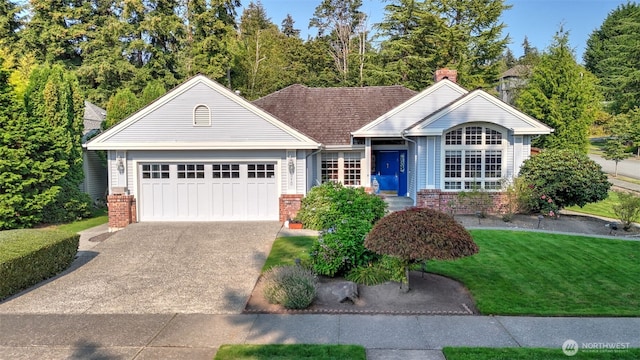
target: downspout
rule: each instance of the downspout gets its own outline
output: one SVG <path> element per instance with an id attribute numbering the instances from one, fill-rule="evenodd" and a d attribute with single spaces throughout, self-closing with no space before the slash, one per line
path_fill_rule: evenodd
<path id="1" fill-rule="evenodd" d="M 407 131 L 402 131 L 401 134 L 401 138 L 411 143 L 413 143 L 414 147 L 414 168 L 413 166 L 414 172 L 413 176 L 414 178 L 414 186 L 417 187 L 417 147 L 417 142 L 413 140 L 406 137 L 405 132 Z M 416 199 L 413 199 L 414 203 L 414 207 L 416 204 Z M 416 195 L 417 193 L 417 188 L 416 189 Z"/>

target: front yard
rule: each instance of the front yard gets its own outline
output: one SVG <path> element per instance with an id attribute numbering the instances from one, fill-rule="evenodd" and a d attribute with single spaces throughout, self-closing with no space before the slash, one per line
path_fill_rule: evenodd
<path id="1" fill-rule="evenodd" d="M 557 316 L 640 316 L 640 310 L 640 249 L 640 242 L 534 232 L 498 230 L 471 230 L 472 235 L 481 252 L 473 256 L 453 261 L 428 261 L 427 270 L 459 280 L 470 290 L 481 314 Z M 307 253 L 313 237 L 277 238 L 267 262 L 270 266 L 278 264 L 293 264 L 296 257 L 301 257 Z"/>

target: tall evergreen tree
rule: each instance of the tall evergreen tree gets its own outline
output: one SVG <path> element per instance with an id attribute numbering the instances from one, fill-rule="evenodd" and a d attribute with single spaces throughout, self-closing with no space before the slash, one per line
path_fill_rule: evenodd
<path id="1" fill-rule="evenodd" d="M 581 151 L 586 153 L 588 145 L 588 131 L 600 106 L 600 96 L 596 88 L 596 78 L 575 62 L 573 51 L 569 46 L 569 34 L 561 29 L 555 36 L 553 43 L 546 52 L 542 54 L 538 63 L 533 69 L 527 83 L 520 93 L 516 101 L 516 106 L 528 114 L 554 128 L 554 132 L 537 139 L 535 145 L 543 148 L 566 149 Z"/>
<path id="2" fill-rule="evenodd" d="M 87 214 L 89 204 L 87 196 L 80 193 L 78 186 L 82 179 L 81 146 L 83 103 L 79 92 L 79 88 L 72 75 L 66 74 L 60 66 L 39 68 L 34 71 L 30 78 L 23 102 L 17 100 L 7 80 L 7 70 L 0 71 L 0 128 L 2 128 L 0 140 L 0 211 L 0 228 L 30 227 L 42 221 L 60 221 L 72 219 Z"/>
<path id="3" fill-rule="evenodd" d="M 433 81 L 431 75 L 437 68 L 450 67 L 458 70 L 458 80 L 464 86 L 472 88 L 480 87 L 491 88 L 499 76 L 501 62 L 499 61 L 508 44 L 508 37 L 501 35 L 505 25 L 499 21 L 503 11 L 511 8 L 501 0 L 489 0 L 485 1 L 465 0 L 452 1 L 444 0 L 396 0 L 385 7 L 385 20 L 377 25 L 382 31 L 382 36 L 386 38 L 381 45 L 381 55 L 389 60 L 387 67 L 396 73 L 403 83 L 415 89 L 421 89 Z"/>
<path id="4" fill-rule="evenodd" d="M 281 26 L 281 31 L 285 36 L 290 37 L 299 37 L 300 35 L 300 30 L 295 28 L 295 22 L 293 18 L 290 14 L 287 14 L 286 18 L 282 21 Z"/>
<path id="5" fill-rule="evenodd" d="M 90 199 L 78 189 L 84 178 L 82 163 L 82 153 L 81 140 L 83 128 L 84 101 L 77 80 L 74 75 L 68 72 L 60 65 L 51 66 L 40 67 L 33 72 L 25 94 L 25 107 L 28 120 L 43 123 L 48 127 L 48 135 L 42 146 L 47 150 L 41 155 L 49 159 L 66 163 L 68 167 L 62 176 L 55 184 L 60 190 L 54 201 L 44 206 L 42 219 L 46 222 L 62 222 L 89 215 Z"/>
<path id="6" fill-rule="evenodd" d="M 624 113 L 640 105 L 640 46 L 640 4 L 634 3 L 627 3 L 620 6 L 609 14 L 599 29 L 594 30 L 588 39 L 584 57 L 585 67 L 595 75 L 600 81 L 600 85 L 606 100 L 610 101 L 610 110 L 615 114 Z"/>
<path id="7" fill-rule="evenodd" d="M 236 23 L 235 24 L 236 10 L 240 5 L 240 0 L 187 0 L 185 19 L 187 24 L 186 37 L 186 44 L 183 54 L 183 65 L 186 75 L 190 76 L 200 73 L 228 84 L 228 75 L 231 68 L 232 58 L 232 50 L 234 42 Z"/>
<path id="8" fill-rule="evenodd" d="M 27 51 L 33 52 L 40 63 L 52 63 L 61 62 L 68 66 L 79 66 L 82 60 L 79 45 L 83 41 L 84 33 L 79 17 L 80 13 L 74 8 L 75 0 L 61 0 L 57 1 L 43 0 L 30 0 L 30 13 L 31 17 L 21 32 L 20 36 L 23 48 Z"/>
<path id="9" fill-rule="evenodd" d="M 21 20 L 19 16 L 20 8 L 13 0 L 0 0 L 0 45 L 5 45 L 14 44 L 17 40 L 17 32 L 21 26 Z"/>
<path id="10" fill-rule="evenodd" d="M 382 23 L 376 24 L 376 28 L 380 31 L 380 36 L 385 40 L 381 43 L 379 55 L 379 66 L 376 72 L 376 77 L 382 81 L 376 85 L 402 84 L 415 90 L 420 90 L 430 85 L 433 81 L 432 75 L 435 70 L 435 52 L 438 44 L 432 42 L 433 34 L 437 20 L 435 16 L 427 11 L 426 3 L 422 1 L 408 0 L 394 0 L 385 6 L 385 17 Z"/>
<path id="11" fill-rule="evenodd" d="M 81 87 L 86 95 L 87 100 L 105 107 L 110 96 L 132 79 L 137 71 L 134 65 L 123 56 L 128 45 L 123 39 L 128 30 L 128 24 L 121 20 L 122 9 L 116 0 L 92 0 L 84 3 L 82 21 L 85 34 L 85 39 L 80 45 L 82 57 L 82 65 L 76 70 Z"/>

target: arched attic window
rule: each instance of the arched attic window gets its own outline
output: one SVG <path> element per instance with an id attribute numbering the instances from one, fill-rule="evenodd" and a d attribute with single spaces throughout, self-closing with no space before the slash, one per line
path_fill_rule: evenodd
<path id="1" fill-rule="evenodd" d="M 202 105 L 198 105 L 194 108 L 193 117 L 193 126 L 211 126 L 211 113 L 209 107 L 201 104 Z"/>

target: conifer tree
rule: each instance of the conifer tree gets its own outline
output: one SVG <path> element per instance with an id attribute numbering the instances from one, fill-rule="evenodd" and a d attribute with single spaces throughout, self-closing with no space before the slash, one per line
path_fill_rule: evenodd
<path id="1" fill-rule="evenodd" d="M 543 122 L 554 129 L 553 133 L 537 138 L 534 144 L 539 147 L 557 149 L 569 149 L 586 153 L 588 145 L 588 131 L 600 107 L 600 96 L 596 88 L 596 78 L 581 66 L 576 63 L 573 52 L 569 45 L 569 34 L 561 28 L 554 38 L 552 45 L 541 55 L 538 63 L 533 69 L 527 83 L 521 91 L 516 101 L 516 106 L 526 113 Z"/>

